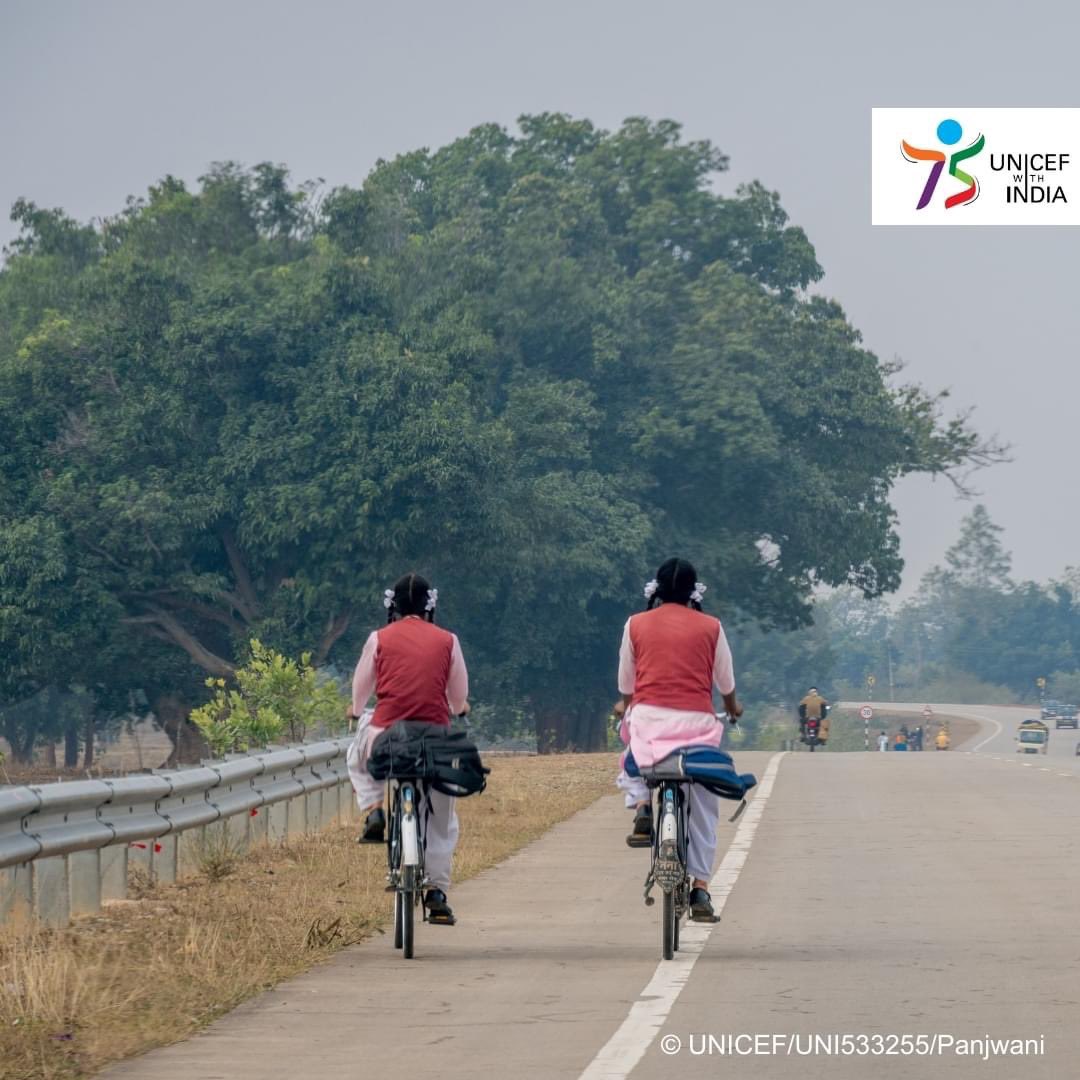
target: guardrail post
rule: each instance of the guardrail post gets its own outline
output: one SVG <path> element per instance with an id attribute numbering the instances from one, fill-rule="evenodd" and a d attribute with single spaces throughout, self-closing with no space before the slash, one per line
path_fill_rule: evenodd
<path id="1" fill-rule="evenodd" d="M 170 884 L 176 881 L 178 869 L 178 849 L 177 836 L 173 834 L 168 834 L 158 838 L 157 847 L 161 850 L 155 850 L 152 864 L 155 881 L 165 884 Z"/>
<path id="2" fill-rule="evenodd" d="M 144 841 L 132 841 L 128 847 L 128 870 L 133 866 L 139 869 L 145 876 L 148 884 L 153 881 L 153 846 L 155 842 L 152 838 Z"/>
<path id="3" fill-rule="evenodd" d="M 74 852 L 68 856 L 68 872 L 70 888 L 70 914 L 74 915 L 98 913 L 101 909 L 102 892 L 101 869 L 101 853 L 100 848 L 88 851 Z"/>
<path id="4" fill-rule="evenodd" d="M 313 834 L 319 830 L 321 819 L 322 792 L 317 790 L 308 792 L 306 796 L 306 833 Z"/>
<path id="5" fill-rule="evenodd" d="M 65 926 L 69 922 L 70 908 L 67 858 L 63 856 L 55 856 L 47 858 L 39 858 L 33 862 L 33 899 L 34 913 L 41 922 L 50 926 Z"/>
<path id="6" fill-rule="evenodd" d="M 0 870 L 0 923 L 22 921 L 28 918 L 32 911 L 32 863 L 22 863 Z"/>
<path id="7" fill-rule="evenodd" d="M 288 836 L 290 805 L 294 800 L 282 800 L 261 809 L 260 813 L 266 817 L 268 839 L 272 842 L 277 843 L 284 842 Z"/>
<path id="8" fill-rule="evenodd" d="M 126 899 L 127 892 L 128 845 L 124 843 L 105 847 L 100 852 L 101 900 Z"/>
<path id="9" fill-rule="evenodd" d="M 320 828 L 325 829 L 337 824 L 339 813 L 339 785 L 335 785 L 322 790 Z"/>
<path id="10" fill-rule="evenodd" d="M 338 785 L 338 824 L 345 826 L 349 825 L 353 819 L 355 801 L 350 783 L 345 782 Z"/>
<path id="11" fill-rule="evenodd" d="M 287 800 L 288 813 L 287 818 L 287 836 L 291 838 L 305 833 L 307 828 L 307 819 L 308 797 L 305 793 Z"/>
<path id="12" fill-rule="evenodd" d="M 228 842 L 233 849 L 238 853 L 246 852 L 250 846 L 250 815 L 246 813 L 236 814 L 224 820 Z"/>
<path id="13" fill-rule="evenodd" d="M 200 826 L 182 831 L 177 837 L 177 874 L 182 877 L 196 874 L 201 868 L 201 854 L 207 843 L 207 826 Z"/>
<path id="14" fill-rule="evenodd" d="M 257 808 L 250 813 L 249 824 L 251 840 L 253 844 L 265 843 L 269 838 L 270 807 L 264 805 Z"/>

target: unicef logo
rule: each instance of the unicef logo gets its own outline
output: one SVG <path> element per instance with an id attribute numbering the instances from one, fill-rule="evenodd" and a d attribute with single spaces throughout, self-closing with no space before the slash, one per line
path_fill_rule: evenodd
<path id="1" fill-rule="evenodd" d="M 947 161 L 949 175 L 964 185 L 962 189 L 946 196 L 944 206 L 949 209 L 972 203 L 978 198 L 979 186 L 977 179 L 959 168 L 960 163 L 979 154 L 985 146 L 985 137 L 981 133 L 969 145 L 948 155 L 942 150 L 917 147 L 905 140 L 901 140 L 901 151 L 906 160 L 913 163 L 932 162 L 930 172 L 915 209 L 922 210 L 930 204 Z M 963 137 L 963 126 L 954 118 L 945 118 L 937 125 L 936 134 L 940 143 L 948 147 L 957 145 Z"/>

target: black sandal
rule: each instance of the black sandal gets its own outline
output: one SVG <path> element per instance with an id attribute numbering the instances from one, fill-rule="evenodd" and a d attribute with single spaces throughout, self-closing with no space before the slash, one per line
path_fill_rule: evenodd
<path id="1" fill-rule="evenodd" d="M 691 890 L 689 899 L 691 920 L 696 922 L 715 923 L 720 921 L 713 908 L 710 894 L 703 888 L 698 887 Z"/>
<path id="2" fill-rule="evenodd" d="M 360 844 L 384 844 L 386 821 L 384 811 L 380 808 L 376 808 L 369 813 L 365 820 L 363 831 L 356 841 Z"/>
<path id="3" fill-rule="evenodd" d="M 651 805 L 646 804 L 637 808 L 633 824 L 633 832 L 626 837 L 626 844 L 633 848 L 648 847 L 652 846 L 653 836 L 652 813 Z"/>
<path id="4" fill-rule="evenodd" d="M 437 925 L 447 925 L 451 926 L 456 923 L 456 919 L 447 901 L 445 893 L 441 889 L 433 888 L 428 891 L 424 898 L 424 906 L 426 910 L 428 922 Z"/>

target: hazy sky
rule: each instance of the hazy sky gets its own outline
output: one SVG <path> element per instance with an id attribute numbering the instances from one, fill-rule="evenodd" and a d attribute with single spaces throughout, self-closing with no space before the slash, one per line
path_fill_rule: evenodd
<path id="1" fill-rule="evenodd" d="M 692 138 L 709 138 L 732 158 L 723 188 L 755 177 L 779 192 L 793 220 L 805 227 L 828 274 L 821 289 L 839 300 L 879 356 L 904 360 L 909 378 L 952 392 L 956 408 L 975 407 L 978 426 L 1013 443 L 1016 461 L 983 473 L 977 482 L 993 517 L 1005 527 L 1018 575 L 1046 578 L 1079 561 L 1080 504 L 1073 472 L 1080 380 L 1074 355 L 1080 324 L 1076 279 L 1080 228 L 871 228 L 869 199 L 870 106 L 1079 106 L 1074 63 L 1080 8 L 1051 1 L 1022 12 L 1013 2 L 909 2 L 893 6 L 827 0 L 762 4 L 555 1 L 525 5 L 496 0 L 388 3 L 258 0 L 85 0 L 0 0 L 0 206 L 22 194 L 83 219 L 112 212 L 167 172 L 194 180 L 211 160 L 284 161 L 298 179 L 323 177 L 329 185 L 360 182 L 376 159 L 421 146 L 439 146 L 485 120 L 511 124 L 521 112 L 566 111 L 610 128 L 629 115 L 675 118 Z M 897 490 L 908 587 L 951 544 L 964 511 L 947 483 L 916 479 Z M 13 236 L 7 220 L 0 224 L 0 243 Z"/>

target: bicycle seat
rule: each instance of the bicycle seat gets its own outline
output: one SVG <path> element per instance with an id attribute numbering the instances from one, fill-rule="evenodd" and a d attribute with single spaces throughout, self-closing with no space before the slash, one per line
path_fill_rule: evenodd
<path id="1" fill-rule="evenodd" d="M 637 765 L 631 752 L 627 752 L 624 767 L 629 776 L 639 776 L 651 787 L 667 781 L 699 784 L 721 797 L 740 801 L 758 782 L 753 774 L 736 772 L 731 755 L 715 747 L 694 745 L 678 749 L 651 766 L 641 767 Z"/>

